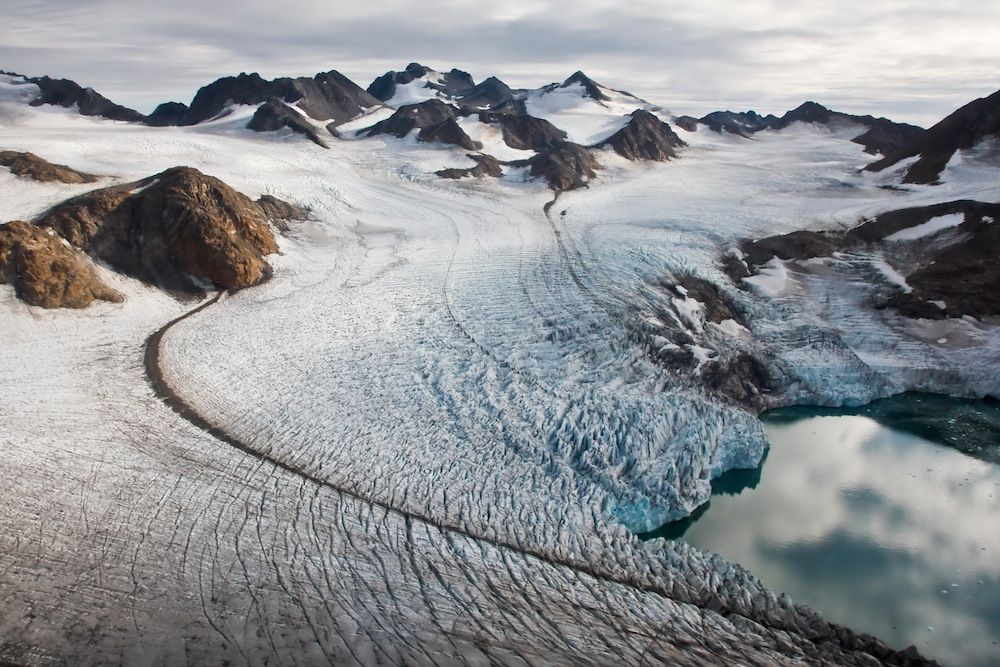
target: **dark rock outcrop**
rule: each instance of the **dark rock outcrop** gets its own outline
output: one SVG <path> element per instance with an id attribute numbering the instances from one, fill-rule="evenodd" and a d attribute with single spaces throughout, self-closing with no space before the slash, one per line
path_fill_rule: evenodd
<path id="1" fill-rule="evenodd" d="M 466 177 L 473 177 L 477 178 L 488 177 L 500 178 L 503 174 L 501 164 L 497 159 L 492 156 L 483 154 L 471 154 L 467 156 L 478 163 L 473 167 L 464 169 L 460 168 L 450 168 L 437 171 L 436 175 L 442 178 L 451 179 L 460 179 Z"/>
<path id="2" fill-rule="evenodd" d="M 417 104 L 402 105 L 391 117 L 361 131 L 368 136 L 387 134 L 401 138 L 406 136 L 415 129 L 420 128 L 417 137 L 419 141 L 453 144 L 468 150 L 477 150 L 482 147 L 474 142 L 457 123 L 457 108 L 438 99 L 432 99 Z"/>
<path id="3" fill-rule="evenodd" d="M 189 110 L 187 105 L 179 102 L 166 102 L 157 106 L 156 108 L 144 121 L 145 125 L 156 127 L 174 126 L 181 125 L 185 117 Z"/>
<path id="4" fill-rule="evenodd" d="M 288 226 L 279 223 L 290 221 L 300 221 L 307 220 L 311 214 L 308 208 L 292 204 L 271 195 L 263 195 L 255 202 L 261 209 L 266 217 L 280 228 Z"/>
<path id="5" fill-rule="evenodd" d="M 757 132 L 774 126 L 780 120 L 774 115 L 761 116 L 756 112 L 751 110 L 744 112 L 718 111 L 710 113 L 701 118 L 698 122 L 705 125 L 711 130 L 718 133 L 728 133 L 748 137 Z"/>
<path id="6" fill-rule="evenodd" d="M 605 101 L 610 100 L 602 91 L 598 84 L 581 71 L 577 71 L 565 80 L 559 87 L 564 88 L 577 84 L 581 85 L 584 89 L 586 96 L 598 101 Z"/>
<path id="7" fill-rule="evenodd" d="M 880 250 L 905 279 L 908 289 L 895 293 L 877 306 L 894 308 L 906 316 L 936 319 L 969 315 L 979 318 L 1000 315 L 1000 263 L 996 259 L 1000 254 L 1000 205 L 969 200 L 957 201 L 885 212 L 847 231 L 800 231 L 741 244 L 750 271 L 776 256 L 787 261 L 830 256 L 835 253 L 862 250 Z M 940 216 L 960 213 L 964 217 L 959 225 L 910 240 L 888 240 L 897 232 L 916 227 Z"/>
<path id="8" fill-rule="evenodd" d="M 489 112 L 481 112 L 478 119 L 484 123 L 500 125 L 504 141 L 509 146 L 516 149 L 542 151 L 549 149 L 567 140 L 567 134 L 548 121 L 527 115 Z"/>
<path id="9" fill-rule="evenodd" d="M 783 129 L 795 122 L 803 122 L 829 125 L 835 123 L 853 123 L 868 127 L 866 131 L 852 139 L 853 142 L 862 145 L 867 153 L 875 154 L 896 149 L 925 133 L 923 128 L 903 123 L 897 123 L 885 118 L 876 118 L 869 115 L 859 116 L 833 111 L 817 103 L 809 101 L 786 113 L 772 127 L 777 130 Z"/>
<path id="10" fill-rule="evenodd" d="M 476 110 L 499 108 L 512 106 L 515 101 L 513 91 L 502 81 L 495 77 L 490 77 L 457 96 L 463 109 Z"/>
<path id="11" fill-rule="evenodd" d="M 405 85 L 425 76 L 432 71 L 429 67 L 415 63 L 410 63 L 402 72 L 390 71 L 377 78 L 369 85 L 367 92 L 381 101 L 387 101 L 394 96 L 398 85 Z M 449 72 L 442 73 L 433 81 L 429 80 L 425 82 L 425 86 L 438 91 L 449 97 L 454 97 L 474 87 L 475 83 L 470 74 L 459 69 L 453 69 Z"/>
<path id="12" fill-rule="evenodd" d="M 270 268 L 263 257 L 278 250 L 264 211 L 259 205 L 219 180 L 188 167 L 176 167 L 137 182 L 98 190 L 70 199 L 44 213 L 37 222 L 40 227 L 52 229 L 75 246 L 123 273 L 172 291 L 195 293 L 202 291 L 205 283 L 211 283 L 219 289 L 240 288 L 258 283 L 269 275 Z"/>
<path id="13" fill-rule="evenodd" d="M 180 125 L 192 125 L 216 117 L 232 104 L 249 105 L 261 104 L 272 98 L 288 103 L 294 103 L 313 119 L 340 123 L 359 116 L 366 109 L 381 103 L 337 71 L 332 70 L 312 77 L 264 79 L 255 73 L 222 78 L 200 89 L 195 96 Z"/>
<path id="14" fill-rule="evenodd" d="M 13 284 L 18 296 L 29 304 L 49 308 L 84 308 L 95 300 L 121 302 L 123 297 L 100 280 L 90 259 L 53 232 L 22 221 L 15 221 L 0 226 L 0 283 Z"/>
<path id="15" fill-rule="evenodd" d="M 930 184 L 936 182 L 947 163 L 958 150 L 970 149 L 985 139 L 1000 137 L 1000 90 L 987 97 L 978 99 L 960 108 L 926 131 L 897 146 L 882 159 L 866 167 L 869 171 L 881 171 L 907 158 L 920 156 L 918 160 L 909 167 L 903 179 L 904 183 Z"/>
<path id="16" fill-rule="evenodd" d="M 321 147 L 328 148 L 317 132 L 315 127 L 305 120 L 302 115 L 277 98 L 271 98 L 257 109 L 247 126 L 249 129 L 259 132 L 267 132 L 276 131 L 283 128 L 289 128 L 295 132 L 303 135 Z"/>
<path id="17" fill-rule="evenodd" d="M 691 116 L 683 115 L 674 118 L 675 125 L 688 132 L 697 132 L 699 120 Z"/>
<path id="18" fill-rule="evenodd" d="M 47 161 L 34 154 L 26 152 L 0 151 L 0 165 L 9 168 L 12 173 L 20 177 L 28 178 L 42 182 L 60 182 L 70 184 L 94 183 L 99 177 L 81 172 L 64 165 L 54 164 Z"/>
<path id="19" fill-rule="evenodd" d="M 45 104 L 61 106 L 67 108 L 77 106 L 81 115 L 102 117 L 107 119 L 131 122 L 140 122 L 145 118 L 142 114 L 134 110 L 114 103 L 92 89 L 82 87 L 74 81 L 66 79 L 53 79 L 47 76 L 28 78 L 26 80 L 38 86 L 40 90 L 40 95 L 29 103 L 33 106 L 40 106 Z"/>
<path id="20" fill-rule="evenodd" d="M 770 127 L 780 130 L 784 129 L 796 122 L 812 123 L 819 124 L 829 124 L 834 116 L 834 112 L 822 105 L 812 101 L 806 101 L 798 107 L 787 112 Z"/>
<path id="21" fill-rule="evenodd" d="M 903 123 L 898 123 L 885 118 L 876 118 L 869 115 L 860 116 L 834 111 L 815 102 L 809 101 L 787 112 L 780 118 L 773 115 L 762 116 L 753 111 L 742 112 L 720 111 L 711 113 L 698 120 L 713 131 L 730 133 L 748 138 L 755 133 L 767 129 L 782 130 L 797 122 L 827 125 L 853 123 L 867 128 L 851 140 L 863 146 L 865 151 L 871 154 L 885 154 L 914 139 L 925 131 L 921 128 Z"/>
<path id="22" fill-rule="evenodd" d="M 639 109 L 631 113 L 631 119 L 626 126 L 599 144 L 598 147 L 610 146 L 615 152 L 630 160 L 647 160 L 662 161 L 677 157 L 676 148 L 687 145 L 674 132 L 670 126 L 648 111 Z"/>
<path id="23" fill-rule="evenodd" d="M 528 168 L 530 177 L 544 179 L 553 190 L 560 191 L 584 187 L 589 179 L 595 177 L 600 165 L 589 150 L 585 147 L 571 142 L 563 142 L 531 158 L 509 163 L 512 166 Z"/>

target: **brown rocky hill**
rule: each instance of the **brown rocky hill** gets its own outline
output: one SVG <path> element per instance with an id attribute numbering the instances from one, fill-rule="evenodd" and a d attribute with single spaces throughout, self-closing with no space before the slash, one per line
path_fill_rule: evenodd
<path id="1" fill-rule="evenodd" d="M 15 221 L 0 226 L 0 283 L 13 285 L 19 297 L 30 304 L 47 308 L 82 308 L 97 300 L 120 302 L 123 297 L 100 280 L 90 259 L 53 232 L 23 221 Z"/>
<path id="2" fill-rule="evenodd" d="M 269 275 L 271 269 L 263 257 L 278 250 L 264 207 L 217 179 L 187 167 L 176 167 L 137 182 L 97 190 L 70 199 L 44 213 L 36 222 L 40 227 L 53 230 L 72 244 L 123 273 L 171 291 L 194 293 L 202 292 L 209 284 L 219 289 L 241 288 L 259 283 Z"/>
<path id="3" fill-rule="evenodd" d="M 98 177 L 78 171 L 64 165 L 51 163 L 36 155 L 28 152 L 0 151 L 0 165 L 9 168 L 12 173 L 20 177 L 28 178 L 42 182 L 60 182 L 70 184 L 94 183 Z"/>
<path id="4" fill-rule="evenodd" d="M 662 161 L 677 157 L 676 148 L 686 145 L 676 134 L 668 124 L 663 122 L 649 111 L 639 109 L 631 113 L 631 118 L 626 126 L 600 143 L 598 147 L 609 146 L 617 153 L 630 160 L 645 160 Z"/>

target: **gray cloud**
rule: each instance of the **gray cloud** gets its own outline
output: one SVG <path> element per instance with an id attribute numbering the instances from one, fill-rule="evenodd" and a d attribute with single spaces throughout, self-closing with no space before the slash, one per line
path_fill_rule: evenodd
<path id="1" fill-rule="evenodd" d="M 495 74 L 516 86 L 537 86 L 582 69 L 607 85 L 628 90 L 681 113 L 699 114 L 718 108 L 755 108 L 764 112 L 780 112 L 810 98 L 849 112 L 877 114 L 928 124 L 973 98 L 1000 88 L 995 66 L 1000 57 L 1000 6 L 933 0 L 860 0 L 745 3 L 733 0 L 717 0 L 699 3 L 635 1 L 619 5 L 589 0 L 574 2 L 508 0 L 495 5 L 433 0 L 418 4 L 393 0 L 341 7 L 311 0 L 234 1 L 175 0 L 169 3 L 116 0 L 10 0 L 5 13 L 5 38 L 0 47 L 0 68 L 70 77 L 94 87 L 115 100 L 147 111 L 164 99 L 189 100 L 197 88 L 220 76 L 254 70 L 268 76 L 307 74 L 337 68 L 364 86 L 378 74 L 416 60 L 440 68 L 460 67 L 480 78 Z"/>

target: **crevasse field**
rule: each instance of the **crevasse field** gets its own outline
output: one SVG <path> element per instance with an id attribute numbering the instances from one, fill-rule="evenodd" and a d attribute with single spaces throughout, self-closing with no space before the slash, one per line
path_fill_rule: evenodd
<path id="1" fill-rule="evenodd" d="M 229 446 L 188 423 L 157 399 L 142 366 L 146 337 L 195 306 L 104 269 L 105 280 L 128 297 L 123 304 L 99 303 L 79 312 L 28 307 L 0 285 L 0 522 L 0 638 L 0 658 L 29 662 L 170 664 L 230 660 L 242 663 L 589 664 L 664 662 L 699 664 L 731 655 L 750 665 L 790 662 L 833 631 L 807 609 L 766 590 L 739 566 L 681 544 L 632 536 L 687 514 L 709 497 L 709 479 L 732 467 L 754 467 L 767 445 L 757 416 L 706 394 L 699 383 L 700 364 L 678 374 L 655 362 L 665 312 L 693 334 L 695 359 L 727 358 L 743 350 L 763 351 L 786 364 L 786 400 L 823 404 L 857 403 L 912 389 L 971 395 L 1000 392 L 1000 342 L 994 322 L 909 320 L 867 306 L 872 293 L 900 288 L 897 275 L 880 255 L 844 255 L 806 267 L 777 260 L 742 292 L 720 271 L 719 258 L 738 241 L 799 229 L 847 226 L 880 211 L 964 198 L 997 200 L 1000 171 L 972 151 L 955 157 L 938 186 L 883 189 L 895 176 L 859 173 L 869 157 L 845 134 L 803 124 L 746 138 L 674 129 L 690 145 L 671 163 L 633 164 L 608 151 L 597 153 L 604 168 L 588 189 L 563 193 L 545 214 L 554 193 L 514 168 L 502 180 L 441 181 L 435 169 L 473 164 L 460 149 L 402 139 L 331 140 L 327 151 L 290 133 L 258 134 L 244 129 L 252 108 L 191 128 L 152 128 L 81 117 L 68 110 L 26 107 L 0 87 L 0 145 L 108 177 L 99 186 L 142 178 L 179 164 L 195 167 L 254 197 L 266 192 L 312 209 L 312 218 L 283 235 L 270 282 L 230 295 L 166 331 L 159 358 L 166 382 L 209 422 L 268 458 L 309 474 L 309 480 Z M 584 142 L 619 129 L 622 109 L 561 93 L 530 108 Z M 28 219 L 63 199 L 96 187 L 40 184 L 0 171 L 0 220 Z M 655 286 L 689 273 L 716 283 L 752 314 L 750 328 L 709 324 L 696 300 Z M 503 145 L 494 128 L 465 118 L 468 134 L 488 147 Z"/>

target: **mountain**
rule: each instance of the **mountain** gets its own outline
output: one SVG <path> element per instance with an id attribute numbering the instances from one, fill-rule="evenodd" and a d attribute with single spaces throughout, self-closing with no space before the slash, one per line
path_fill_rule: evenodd
<path id="1" fill-rule="evenodd" d="M 457 145 L 467 150 L 476 150 L 480 148 L 457 123 L 458 111 L 455 107 L 439 99 L 431 99 L 416 104 L 402 105 L 391 117 L 361 131 L 368 136 L 375 136 L 381 134 L 387 134 L 400 138 L 406 137 L 412 130 L 420 128 L 416 138 L 423 142 L 437 142 Z"/>
<path id="2" fill-rule="evenodd" d="M 152 114 L 156 124 L 194 125 L 216 117 L 231 105 L 260 105 L 273 98 L 288 104 L 294 104 L 307 115 L 315 120 L 341 123 L 359 116 L 366 110 L 381 105 L 379 101 L 337 71 L 333 70 L 310 77 L 264 79 L 256 73 L 221 78 L 199 89 L 187 110 L 178 118 L 181 107 L 176 102 L 165 108 L 163 104 Z"/>
<path id="3" fill-rule="evenodd" d="M 490 109 L 506 107 L 510 107 L 515 101 L 514 93 L 509 86 L 496 77 L 490 77 L 479 84 L 462 92 L 455 96 L 463 108 L 480 109 Z"/>
<path id="4" fill-rule="evenodd" d="M 774 126 L 779 120 L 775 115 L 762 116 L 752 110 L 744 112 L 720 111 L 712 112 L 700 118 L 698 122 L 705 125 L 711 130 L 718 133 L 726 132 L 746 137 L 757 132 Z"/>
<path id="5" fill-rule="evenodd" d="M 809 101 L 788 112 L 772 125 L 773 129 L 781 130 L 796 122 L 801 122 L 830 125 L 838 123 L 855 123 L 869 128 L 864 132 L 851 140 L 863 146 L 866 152 L 873 154 L 880 153 L 884 155 L 917 138 L 924 133 L 923 128 L 903 123 L 898 123 L 885 118 L 876 118 L 870 115 L 860 116 L 833 111 L 817 103 Z"/>
<path id="6" fill-rule="evenodd" d="M 879 172 L 905 159 L 918 156 L 918 160 L 909 166 L 903 178 L 904 183 L 928 184 L 936 182 L 948 162 L 957 151 L 972 148 L 984 140 L 1000 137 L 1000 90 L 986 97 L 974 100 L 960 108 L 923 133 L 896 147 L 882 159 L 868 166 L 865 170 Z"/>
<path id="7" fill-rule="evenodd" d="M 531 177 L 545 180 L 554 191 L 562 191 L 574 189 L 586 186 L 588 180 L 595 177 L 597 172 L 601 167 L 590 151 L 586 147 L 570 142 L 563 142 L 529 159 L 511 162 L 511 166 L 526 167 Z"/>
<path id="8" fill-rule="evenodd" d="M 886 211 L 848 230 L 803 230 L 742 243 L 741 251 L 751 272 L 756 273 L 775 257 L 781 260 L 807 260 L 851 252 L 878 253 L 898 275 L 896 289 L 880 306 L 893 308 L 907 317 L 930 319 L 958 318 L 969 316 L 979 319 L 1000 315 L 1000 262 L 996 261 L 1000 251 L 1000 204 L 957 199 L 951 202 Z M 736 266 L 736 278 L 745 277 Z"/>
<path id="9" fill-rule="evenodd" d="M 256 203 L 219 180 L 192 168 L 176 167 L 137 182 L 100 189 L 70 199 L 42 214 L 36 221 L 38 227 L 53 232 L 73 246 L 125 274 L 172 291 L 201 292 L 207 282 L 222 290 L 257 284 L 269 275 L 270 269 L 264 257 L 278 250 L 264 210 Z"/>
<path id="10" fill-rule="evenodd" d="M 686 145 L 676 134 L 668 124 L 663 122 L 653 114 L 643 109 L 638 109 L 631 114 L 631 119 L 626 126 L 601 143 L 597 147 L 609 146 L 617 153 L 630 160 L 645 160 L 662 161 L 678 157 L 675 149 Z"/>
<path id="11" fill-rule="evenodd" d="M 560 84 L 551 84 L 549 88 L 551 90 L 558 88 L 567 88 L 578 85 L 583 88 L 585 96 L 598 101 L 609 101 L 610 97 L 603 91 L 601 86 L 581 71 L 577 71 Z"/>
<path id="12" fill-rule="evenodd" d="M 368 87 L 367 92 L 382 102 L 387 102 L 396 94 L 398 86 L 409 84 L 416 80 L 422 80 L 423 87 L 442 93 L 447 97 L 454 97 L 474 87 L 475 83 L 469 73 L 456 69 L 443 73 L 438 72 L 426 66 L 416 63 L 410 63 L 402 72 L 390 71 L 375 79 Z"/>
<path id="13" fill-rule="evenodd" d="M 112 120 L 131 122 L 139 122 L 145 118 L 142 114 L 132 109 L 114 103 L 90 87 L 83 87 L 74 81 L 67 79 L 54 79 L 47 76 L 32 77 L 6 72 L 0 72 L 10 77 L 22 85 L 33 85 L 37 87 L 37 92 L 29 102 L 30 106 L 54 105 L 69 108 L 76 106 L 80 115 L 101 117 Z"/>
<path id="14" fill-rule="evenodd" d="M 306 120 L 301 113 L 297 111 L 277 98 L 271 98 L 259 107 L 248 124 L 246 128 L 259 132 L 266 132 L 275 131 L 286 127 L 297 133 L 302 134 L 321 147 L 327 148 L 326 143 L 317 132 L 315 127 Z"/>
<path id="15" fill-rule="evenodd" d="M 747 137 L 757 132 L 768 129 L 783 130 L 797 122 L 825 125 L 857 124 L 867 128 L 864 132 L 854 137 L 852 141 L 863 146 L 867 153 L 884 155 L 917 138 L 924 132 L 923 128 L 868 115 L 858 116 L 835 111 L 815 102 L 809 101 L 789 111 L 779 118 L 773 115 L 762 116 L 754 111 L 741 112 L 717 111 L 703 117 L 698 121 L 716 132 L 725 132 Z"/>
<path id="16" fill-rule="evenodd" d="M 482 112 L 477 115 L 480 122 L 497 125 L 501 127 L 504 142 L 513 149 L 542 151 L 550 148 L 567 140 L 567 134 L 548 121 L 525 114 L 511 113 Z"/>

